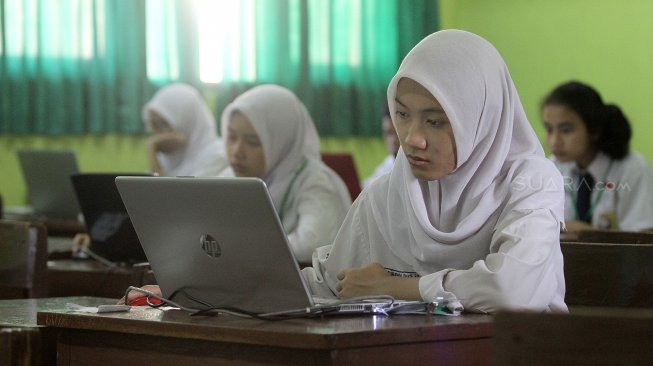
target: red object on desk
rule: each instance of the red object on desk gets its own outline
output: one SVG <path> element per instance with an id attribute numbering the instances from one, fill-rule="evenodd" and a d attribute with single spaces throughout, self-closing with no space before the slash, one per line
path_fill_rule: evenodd
<path id="1" fill-rule="evenodd" d="M 144 296 L 135 299 L 130 302 L 129 303 L 130 306 L 146 306 L 150 305 L 147 302 L 147 298 L 148 297 Z M 162 303 L 162 301 L 156 298 L 151 298 L 149 302 L 155 305 L 158 305 Z"/>

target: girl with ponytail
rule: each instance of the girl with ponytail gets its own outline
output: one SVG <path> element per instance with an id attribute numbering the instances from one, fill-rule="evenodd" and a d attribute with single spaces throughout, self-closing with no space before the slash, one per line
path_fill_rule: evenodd
<path id="1" fill-rule="evenodd" d="M 568 231 L 578 231 L 596 228 L 635 231 L 653 229 L 653 208 L 652 179 L 649 164 L 641 154 L 630 151 L 629 145 L 632 132 L 629 122 L 619 107 L 614 104 L 605 104 L 598 92 L 589 85 L 576 81 L 570 81 L 558 86 L 545 97 L 542 103 L 542 118 L 547 134 L 547 144 L 553 156 L 552 159 L 563 175 L 565 186 L 565 223 Z"/>

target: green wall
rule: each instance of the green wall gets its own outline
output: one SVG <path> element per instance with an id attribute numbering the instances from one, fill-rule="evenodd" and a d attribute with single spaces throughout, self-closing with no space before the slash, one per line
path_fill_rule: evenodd
<path id="1" fill-rule="evenodd" d="M 68 149 L 75 151 L 80 171 L 85 172 L 143 172 L 147 170 L 147 162 L 143 137 L 124 135 L 55 137 L 33 136 L 20 136 L 2 135 L 0 139 L 0 190 L 5 206 L 22 205 L 26 204 L 26 192 L 22 175 L 18 163 L 15 150 L 22 148 Z"/>
<path id="2" fill-rule="evenodd" d="M 440 0 L 441 28 L 454 28 L 467 30 L 480 35 L 492 42 L 505 59 L 518 90 L 527 115 L 543 143 L 544 134 L 539 113 L 539 100 L 556 85 L 573 78 L 586 82 L 597 88 L 607 102 L 618 104 L 630 120 L 634 131 L 631 148 L 644 154 L 649 162 L 653 161 L 653 146 L 650 142 L 653 132 L 653 1 L 647 0 L 616 1 L 612 0 Z"/>
<path id="3" fill-rule="evenodd" d="M 146 154 L 143 136 L 120 135 L 86 136 L 74 136 L 55 138 L 40 136 L 13 136 L 1 135 L 0 140 L 0 190 L 5 206 L 26 205 L 26 193 L 22 176 L 15 153 L 16 149 L 29 147 L 55 149 L 66 148 L 75 151 L 81 172 L 145 172 L 147 168 Z M 387 153 L 381 139 L 365 138 L 351 138 L 349 139 L 323 139 L 321 145 L 322 151 L 347 151 L 352 153 L 361 179 L 370 174 L 378 163 L 382 161 Z"/>

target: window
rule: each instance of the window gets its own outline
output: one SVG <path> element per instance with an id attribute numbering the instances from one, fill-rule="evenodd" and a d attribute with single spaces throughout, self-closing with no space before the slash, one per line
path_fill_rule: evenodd
<path id="1" fill-rule="evenodd" d="M 147 62 L 148 78 L 155 81 L 179 80 L 180 74 L 179 59 L 189 56 L 181 54 L 184 46 L 177 37 L 188 33 L 188 29 L 179 30 L 183 23 L 179 21 L 180 7 L 186 7 L 185 11 L 190 12 L 195 30 L 191 36 L 197 40 L 197 49 L 192 49 L 196 54 L 197 65 L 193 65 L 198 71 L 200 81 L 206 83 L 216 83 L 224 81 L 256 81 L 255 0 L 232 0 L 226 1 L 204 0 L 196 0 L 180 2 L 175 0 L 147 0 Z"/>
<path id="2" fill-rule="evenodd" d="M 361 63 L 361 0 L 333 0 L 329 1 L 319 0 L 310 0 L 309 5 L 309 14 L 314 14 L 309 25 L 309 35 L 310 53 L 311 64 L 317 66 L 325 66 L 329 65 L 359 67 Z M 333 19 L 337 19 L 337 26 L 333 25 Z"/>
<path id="3" fill-rule="evenodd" d="M 150 80 L 157 81 L 178 80 L 180 75 L 179 54 L 177 44 L 178 41 L 176 27 L 177 22 L 174 4 L 176 0 L 148 0 L 146 4 L 146 18 L 147 75 Z"/>
<path id="4" fill-rule="evenodd" d="M 23 1 L 15 0 L 4 1 L 4 18 L 5 26 L 1 31 L 7 32 L 3 36 L 5 43 L 0 42 L 0 54 L 5 54 L 9 57 L 32 57 L 86 59 L 104 55 L 105 49 L 104 38 L 104 0 L 97 0 L 93 2 L 85 0 L 69 0 L 49 1 L 27 0 Z"/>
<path id="5" fill-rule="evenodd" d="M 198 23 L 199 67 L 200 81 L 207 83 L 217 83 L 224 80 L 247 81 L 256 81 L 256 73 L 255 64 L 256 60 L 255 37 L 254 0 L 248 0 L 234 1 L 196 0 L 194 5 Z"/>
<path id="6" fill-rule="evenodd" d="M 284 42 L 291 66 L 295 67 L 302 62 L 300 49 L 302 41 L 300 11 L 300 0 L 288 0 L 287 19 L 288 39 L 274 39 L 268 32 L 273 31 L 266 17 L 276 3 L 251 0 L 218 1 L 214 0 L 195 0 L 184 2 L 172 0 L 147 0 L 147 11 L 148 77 L 152 80 L 179 80 L 179 65 L 180 49 L 178 35 L 183 33 L 178 31 L 178 7 L 187 6 L 194 21 L 197 43 L 197 66 L 200 81 L 206 83 L 233 82 L 253 82 L 257 80 L 258 49 L 268 49 L 274 45 L 262 43 Z M 311 67 L 323 68 L 336 67 L 358 68 L 362 66 L 362 0 L 309 0 L 307 4 L 309 17 L 307 22 L 308 41 L 308 56 Z"/>
<path id="7" fill-rule="evenodd" d="M 70 133 L 130 133 L 142 131 L 140 113 L 142 106 L 157 88 L 170 82 L 186 82 L 203 90 L 217 113 L 236 96 L 256 84 L 273 83 L 285 86 L 296 92 L 312 113 L 318 129 L 323 136 L 379 135 L 378 106 L 385 104 L 385 90 L 401 59 L 423 36 L 437 29 L 437 0 L 413 0 L 410 7 L 402 0 L 0 0 L 0 97 L 0 132 L 61 134 Z"/>

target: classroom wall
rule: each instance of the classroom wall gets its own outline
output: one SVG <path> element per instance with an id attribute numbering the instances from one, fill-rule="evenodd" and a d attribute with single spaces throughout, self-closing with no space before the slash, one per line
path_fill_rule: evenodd
<path id="1" fill-rule="evenodd" d="M 611 0 L 550 0 L 546 1 L 526 0 L 440 0 L 440 27 L 464 29 L 477 33 L 493 43 L 506 60 L 528 116 L 542 142 L 544 135 L 539 116 L 539 102 L 543 95 L 560 82 L 575 78 L 593 84 L 602 94 L 605 100 L 619 104 L 630 119 L 634 130 L 632 148 L 642 153 L 653 162 L 653 145 L 647 142 L 653 135 L 653 51 L 653 0 L 631 0 L 622 2 Z M 1 135 L 0 140 L 0 190 L 6 205 L 25 205 L 25 190 L 14 152 L 17 147 L 72 148 L 77 154 L 81 172 L 112 171 L 145 171 L 147 167 L 143 136 L 113 135 L 49 138 L 41 136 L 15 136 Z M 323 151 L 349 151 L 353 153 L 361 178 L 369 175 L 386 154 L 381 139 L 325 139 L 322 144 Z"/>
<path id="2" fill-rule="evenodd" d="M 4 135 L 0 137 L 0 189 L 5 206 L 26 205 L 26 191 L 15 151 L 21 148 L 60 149 L 70 149 L 75 151 L 79 167 L 81 172 L 98 172 L 102 171 L 115 172 L 145 172 L 147 168 L 146 153 L 143 136 L 121 135 L 81 136 L 51 137 L 33 135 L 27 136 Z"/>
<path id="3" fill-rule="evenodd" d="M 528 117 L 544 144 L 544 134 L 539 113 L 539 103 L 542 97 L 556 85 L 573 78 L 589 83 L 599 90 L 605 101 L 619 104 L 632 124 L 634 133 L 631 148 L 644 154 L 651 163 L 653 159 L 653 145 L 649 142 L 653 134 L 653 37 L 653 1 L 644 0 L 615 1 L 611 0 L 440 0 L 441 27 L 463 29 L 479 34 L 493 43 L 505 59 L 518 90 Z"/>
<path id="4" fill-rule="evenodd" d="M 123 135 L 75 136 L 58 137 L 0 135 L 0 190 L 5 206 L 20 206 L 26 204 L 26 192 L 22 175 L 14 150 L 21 148 L 70 149 L 75 151 L 80 171 L 85 172 L 144 172 L 148 170 L 145 146 L 145 136 Z M 385 157 L 387 152 L 381 139 L 367 138 L 356 138 L 338 139 L 329 138 L 321 140 L 321 151 L 347 151 L 353 154 L 357 169 L 361 179 L 372 173 L 374 169 Z"/>

